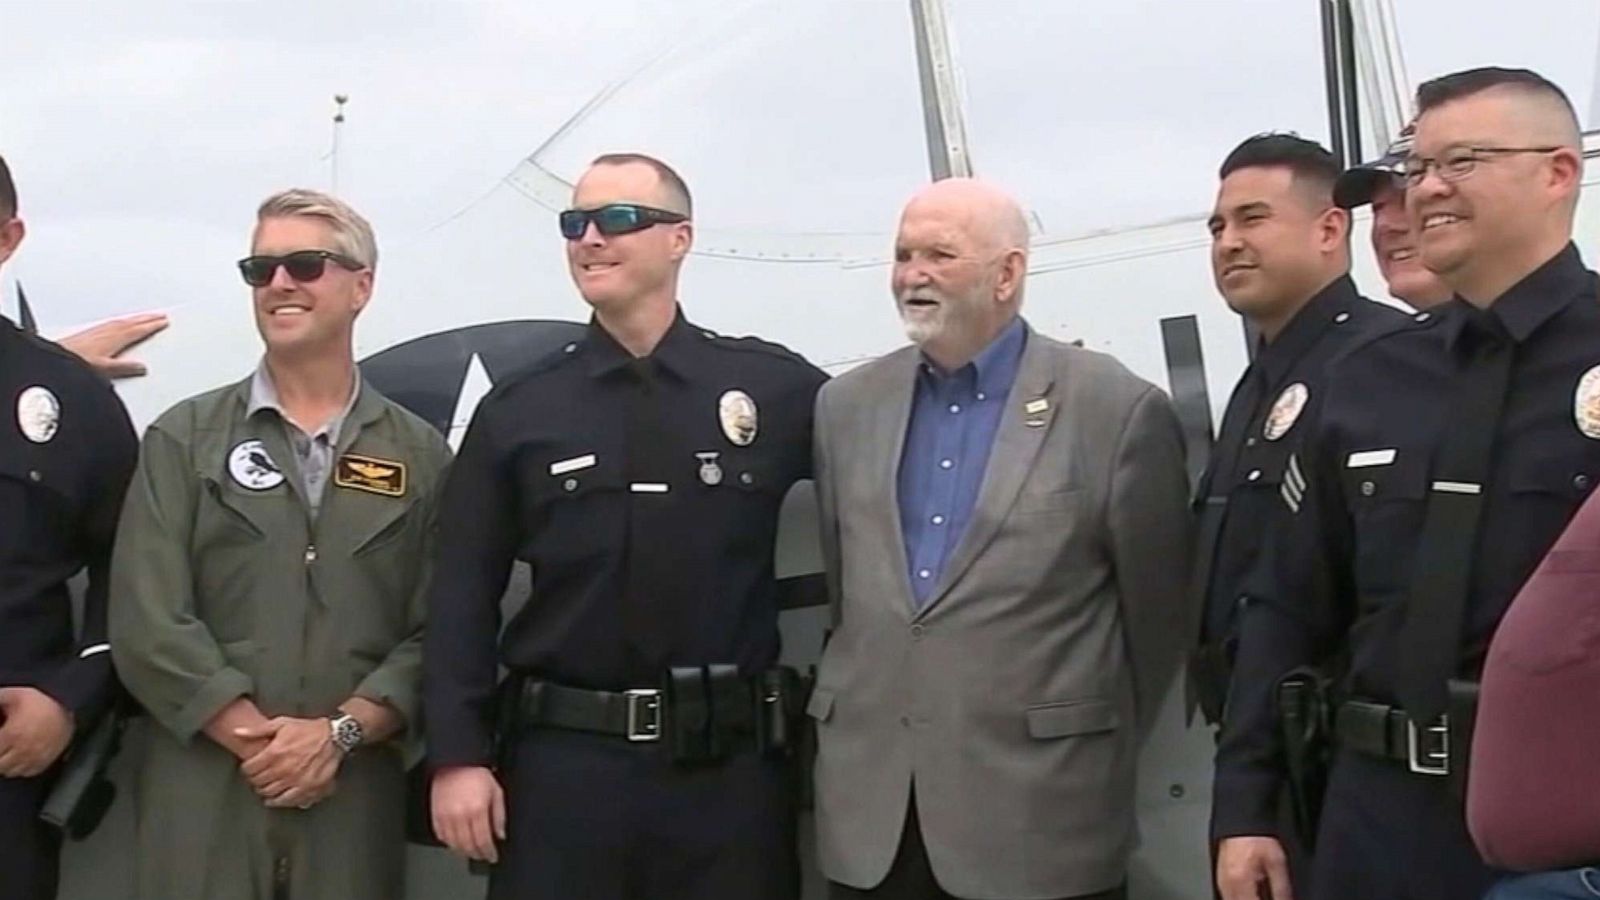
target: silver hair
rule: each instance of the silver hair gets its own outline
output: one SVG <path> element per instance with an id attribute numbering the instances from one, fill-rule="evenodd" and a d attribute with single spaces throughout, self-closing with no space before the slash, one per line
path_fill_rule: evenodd
<path id="1" fill-rule="evenodd" d="M 266 219 L 301 216 L 321 219 L 329 225 L 333 232 L 338 251 L 371 269 L 376 267 L 378 252 L 373 230 L 369 222 L 346 203 L 332 195 L 309 189 L 289 189 L 270 196 L 259 207 L 257 213 L 258 222 Z"/>

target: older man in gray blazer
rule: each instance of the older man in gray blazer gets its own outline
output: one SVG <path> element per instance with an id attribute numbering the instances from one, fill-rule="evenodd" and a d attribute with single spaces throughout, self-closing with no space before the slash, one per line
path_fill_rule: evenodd
<path id="1" fill-rule="evenodd" d="M 1027 263 L 1027 227 L 1018 204 L 981 181 L 954 179 L 927 186 L 905 207 L 897 238 L 891 286 L 912 345 L 825 384 L 817 402 L 817 481 L 834 621 L 809 708 L 820 738 L 816 774 L 819 852 L 833 897 L 1001 900 L 1123 897 L 1129 853 L 1135 844 L 1134 783 L 1138 739 L 1177 668 L 1186 629 L 1183 597 L 1189 550 L 1186 477 L 1180 428 L 1166 395 L 1107 356 L 1060 343 L 1031 330 L 1019 315 Z"/>

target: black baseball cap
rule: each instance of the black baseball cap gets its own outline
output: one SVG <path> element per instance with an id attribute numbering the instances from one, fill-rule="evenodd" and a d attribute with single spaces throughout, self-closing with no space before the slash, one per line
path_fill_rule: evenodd
<path id="1" fill-rule="evenodd" d="M 1372 198 L 1378 187 L 1387 180 L 1393 182 L 1402 176 L 1404 162 L 1410 151 L 1412 142 L 1412 129 L 1409 125 L 1380 158 L 1351 168 L 1341 174 L 1334 187 L 1333 198 L 1336 205 L 1345 209 L 1353 209 L 1371 202 Z"/>

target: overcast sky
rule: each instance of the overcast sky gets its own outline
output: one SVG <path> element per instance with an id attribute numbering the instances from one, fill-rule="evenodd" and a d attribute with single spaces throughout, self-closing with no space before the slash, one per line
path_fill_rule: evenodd
<path id="1" fill-rule="evenodd" d="M 496 191 L 501 179 L 598 90 L 647 67 L 545 155 L 544 163 L 568 178 L 598 151 L 644 148 L 678 163 L 696 189 L 701 225 L 763 233 L 889 232 L 902 197 L 927 176 L 906 0 L 519 0 L 280 2 L 52 2 L 0 0 L 0 147 L 17 173 L 31 235 L 10 273 L 24 281 L 47 326 L 151 307 L 242 299 L 231 262 L 244 253 L 254 206 L 267 192 L 290 185 L 329 186 L 332 94 L 351 95 L 340 160 L 341 192 L 374 220 L 385 253 L 441 274 L 470 260 L 429 258 L 429 235 L 446 220 Z M 1217 161 L 1240 137 L 1280 128 L 1325 138 L 1316 0 L 950 0 L 977 167 L 1021 195 L 1050 235 L 1141 223 L 1207 208 Z M 1593 103 L 1600 6 L 1589 0 L 1395 0 L 1411 78 L 1487 62 L 1531 65 L 1562 81 L 1586 115 Z M 529 235 L 531 265 L 559 265 L 558 243 L 544 230 Z"/>

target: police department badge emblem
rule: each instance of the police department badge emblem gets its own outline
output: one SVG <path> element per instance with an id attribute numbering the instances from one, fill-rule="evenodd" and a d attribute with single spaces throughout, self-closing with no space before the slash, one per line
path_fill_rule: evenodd
<path id="1" fill-rule="evenodd" d="M 1309 397 L 1309 390 L 1305 384 L 1297 382 L 1286 387 L 1274 402 L 1266 420 L 1263 431 L 1264 437 L 1270 441 L 1279 440 L 1290 431 L 1303 411 Z"/>
<path id="2" fill-rule="evenodd" d="M 1574 397 L 1574 415 L 1576 424 L 1580 432 L 1590 439 L 1600 439 L 1600 366 L 1595 366 L 1587 371 L 1578 381 Z"/>
<path id="3" fill-rule="evenodd" d="M 42 444 L 51 441 L 59 429 L 61 406 L 55 394 L 46 387 L 35 385 L 22 390 L 17 402 L 17 419 L 19 428 L 24 437 L 33 443 Z"/>
<path id="4" fill-rule="evenodd" d="M 284 482 L 285 476 L 268 454 L 262 441 L 254 439 L 239 443 L 229 452 L 228 463 L 229 474 L 240 486 L 253 491 L 265 491 L 276 487 Z"/>
<path id="5" fill-rule="evenodd" d="M 723 481 L 724 473 L 718 461 L 720 453 L 716 452 L 700 452 L 695 454 L 700 461 L 699 477 L 706 486 L 717 486 Z"/>
<path id="6" fill-rule="evenodd" d="M 718 412 L 721 425 L 725 437 L 736 446 L 744 447 L 750 445 L 755 440 L 758 430 L 758 413 L 756 405 L 752 398 L 742 390 L 733 389 L 726 392 L 720 397 Z"/>

